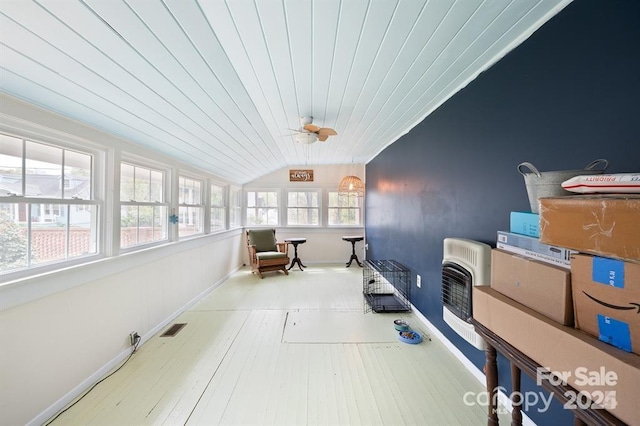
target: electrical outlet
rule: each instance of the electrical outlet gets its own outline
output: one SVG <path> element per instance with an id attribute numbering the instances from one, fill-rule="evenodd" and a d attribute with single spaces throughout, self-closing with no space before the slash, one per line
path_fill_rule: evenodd
<path id="1" fill-rule="evenodd" d="M 419 275 L 417 275 L 416 282 L 418 288 L 421 288 L 421 276 Z"/>
<path id="2" fill-rule="evenodd" d="M 131 332 L 129 336 L 130 340 L 130 345 L 132 345 L 132 346 L 136 344 L 140 338 L 139 334 L 136 332 Z"/>

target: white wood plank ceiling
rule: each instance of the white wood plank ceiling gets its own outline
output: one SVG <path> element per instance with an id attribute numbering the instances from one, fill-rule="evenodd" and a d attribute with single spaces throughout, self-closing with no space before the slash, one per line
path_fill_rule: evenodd
<path id="1" fill-rule="evenodd" d="M 0 90 L 158 151 L 240 184 L 282 168 L 303 165 L 366 163 L 425 118 L 433 110 L 520 43 L 571 1 L 565 0 L 133 0 L 0 0 L 1 52 Z M 300 129 L 300 116 L 313 116 L 316 126 L 335 128 L 339 135 L 310 145 L 296 143 L 289 128 Z"/>

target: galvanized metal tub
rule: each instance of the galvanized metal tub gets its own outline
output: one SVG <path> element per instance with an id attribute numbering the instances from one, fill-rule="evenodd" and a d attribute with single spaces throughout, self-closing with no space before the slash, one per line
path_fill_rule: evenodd
<path id="1" fill-rule="evenodd" d="M 551 171 L 541 172 L 532 164 L 527 162 L 520 163 L 517 167 L 518 171 L 523 175 L 532 213 L 539 213 L 538 199 L 544 197 L 550 197 L 571 195 L 571 192 L 564 190 L 561 185 L 564 181 L 576 176 L 585 175 L 603 174 L 608 166 L 608 161 L 605 159 L 597 159 L 588 164 L 584 169 L 580 170 Z M 599 165 L 604 167 L 596 169 Z"/>

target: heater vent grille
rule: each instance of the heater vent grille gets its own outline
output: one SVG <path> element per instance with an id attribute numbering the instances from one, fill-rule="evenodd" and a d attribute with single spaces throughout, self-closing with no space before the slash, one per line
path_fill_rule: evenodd
<path id="1" fill-rule="evenodd" d="M 173 337 L 187 325 L 186 323 L 177 323 L 175 324 L 174 324 L 161 335 L 160 337 Z"/>
<path id="2" fill-rule="evenodd" d="M 441 300 L 443 305 L 447 307 L 460 318 L 466 320 L 471 317 L 471 302 L 472 280 L 471 274 L 465 269 L 454 263 L 447 262 L 443 265 L 442 276 L 442 296 Z"/>
<path id="3" fill-rule="evenodd" d="M 483 243 L 470 240 L 454 238 L 445 238 L 443 252 L 442 287 L 443 319 L 454 331 L 478 349 L 484 349 L 485 345 L 484 341 L 475 331 L 473 327 L 467 320 L 472 317 L 472 286 L 490 285 L 491 247 Z"/>

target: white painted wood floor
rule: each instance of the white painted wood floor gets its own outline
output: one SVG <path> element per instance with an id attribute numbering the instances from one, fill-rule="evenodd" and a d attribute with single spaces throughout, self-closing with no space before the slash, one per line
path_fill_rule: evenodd
<path id="1" fill-rule="evenodd" d="M 436 338 L 414 345 L 399 342 L 392 320 L 402 317 L 424 336 L 429 332 L 413 314 L 365 313 L 362 294 L 362 268 L 340 265 L 309 266 L 304 272 L 293 268 L 288 277 L 279 272 L 267 273 L 263 280 L 244 268 L 173 322 L 188 324 L 174 337 L 154 336 L 141 346 L 123 368 L 96 387 L 76 404 L 58 417 L 51 425 L 140 425 L 155 424 L 180 425 L 486 425 L 486 406 L 466 406 L 462 397 L 467 391 L 482 392 L 484 388 Z"/>

